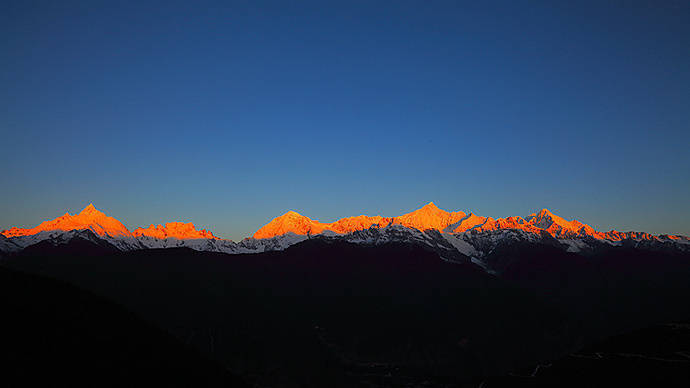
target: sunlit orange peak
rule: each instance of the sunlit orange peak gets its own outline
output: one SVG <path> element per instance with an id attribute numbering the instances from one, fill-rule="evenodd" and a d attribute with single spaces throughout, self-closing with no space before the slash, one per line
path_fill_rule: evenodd
<path id="1" fill-rule="evenodd" d="M 151 224 L 148 228 L 138 228 L 133 231 L 133 236 L 146 236 L 161 239 L 169 238 L 184 239 L 218 239 L 218 237 L 214 236 L 211 232 L 204 229 L 198 231 L 191 222 L 187 223 L 177 222 L 169 222 L 164 226 L 160 224 L 156 225 Z"/>
<path id="2" fill-rule="evenodd" d="M 317 234 L 323 231 L 322 223 L 301 215 L 294 211 L 289 211 L 281 216 L 277 217 L 256 232 L 252 237 L 259 239 L 272 237 L 290 232 L 302 235 L 313 234 Z"/>
<path id="3" fill-rule="evenodd" d="M 359 215 L 361 216 L 343 218 L 331 223 L 322 223 L 317 220 L 313 220 L 294 211 L 288 211 L 287 213 L 274 219 L 255 233 L 253 237 L 258 239 L 269 238 L 285 234 L 289 232 L 301 235 L 309 235 L 318 234 L 328 230 L 336 233 L 345 234 L 360 230 L 366 229 L 375 225 L 381 227 L 388 225 L 394 220 L 389 217 Z"/>
<path id="4" fill-rule="evenodd" d="M 555 237 L 564 238 L 575 238 L 587 236 L 599 239 L 620 240 L 629 238 L 636 239 L 651 239 L 656 237 L 646 233 L 634 232 L 600 232 L 588 225 L 575 220 L 569 221 L 552 213 L 547 209 L 543 209 L 524 218 L 516 216 L 496 219 L 489 217 L 478 216 L 473 213 L 467 214 L 461 211 L 453 212 L 448 212 L 437 207 L 435 203 L 431 202 L 417 210 L 397 217 L 361 216 L 344 218 L 331 223 L 323 223 L 309 218 L 292 211 L 274 219 L 268 224 L 260 229 L 254 234 L 254 238 L 269 238 L 290 232 L 302 235 L 317 234 L 327 231 L 344 234 L 373 227 L 384 227 L 395 224 L 424 231 L 431 229 L 446 233 L 483 232 L 502 230 L 517 230 L 537 234 L 547 233 Z M 668 236 L 667 239 L 680 239 L 675 236 Z"/>
<path id="5" fill-rule="evenodd" d="M 417 210 L 414 211 L 395 218 L 393 222 L 409 228 L 413 228 L 421 230 L 426 230 L 431 229 L 442 230 L 452 224 L 456 223 L 467 215 L 462 211 L 454 212 L 448 212 L 438 208 L 432 201 L 430 203 Z"/>
<path id="6" fill-rule="evenodd" d="M 90 204 L 78 214 L 73 216 L 68 213 L 53 220 L 43 222 L 39 225 L 33 228 L 20 228 L 14 227 L 1 233 L 7 237 L 12 237 L 33 235 L 45 231 L 59 231 L 82 230 L 88 229 L 99 235 L 103 236 L 108 235 L 114 237 L 132 236 L 128 229 L 117 219 L 108 216 L 94 207 L 93 204 Z"/>
<path id="7" fill-rule="evenodd" d="M 323 223 L 301 215 L 296 212 L 290 211 L 281 216 L 274 219 L 255 233 L 253 238 L 269 238 L 290 232 L 301 235 L 318 234 L 327 230 L 337 233 L 344 234 L 373 227 L 384 227 L 394 223 L 407 227 L 422 230 L 434 229 L 441 230 L 457 222 L 466 216 L 464 212 L 448 212 L 438 208 L 434 203 L 430 203 L 417 210 L 399 217 L 362 216 L 343 218 L 331 223 Z"/>
<path id="8" fill-rule="evenodd" d="M 589 226 L 590 225 L 583 224 L 575 220 L 571 221 L 567 221 L 561 217 L 555 215 L 546 209 L 542 209 L 538 214 L 529 216 L 527 220 L 529 224 L 535 227 L 546 231 L 555 236 L 571 234 L 572 235 L 579 234 L 581 230 L 588 234 L 594 232 L 594 229 Z"/>

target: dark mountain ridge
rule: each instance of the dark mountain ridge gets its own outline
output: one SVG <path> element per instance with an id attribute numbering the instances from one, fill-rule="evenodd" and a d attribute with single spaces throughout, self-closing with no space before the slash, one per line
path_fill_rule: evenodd
<path id="1" fill-rule="evenodd" d="M 206 387 L 249 387 L 245 382 L 229 373 L 219 364 L 209 359 L 190 347 L 184 345 L 169 334 L 144 321 L 124 308 L 101 297 L 56 280 L 19 272 L 0 266 L 0 304 L 3 314 L 0 324 L 2 343 L 0 362 L 3 366 L 2 379 L 4 387 L 53 386 L 139 386 Z"/>
<path id="2" fill-rule="evenodd" d="M 615 249 L 599 257 L 572 254 L 547 244 L 507 245 L 494 251 L 489 258 L 498 270 L 493 276 L 475 264 L 445 262 L 433 251 L 418 244 L 389 242 L 376 247 L 318 238 L 301 242 L 283 251 L 238 255 L 204 252 L 183 248 L 114 252 L 92 241 L 75 239 L 63 245 L 40 244 L 4 261 L 5 265 L 66 280 L 117 301 L 258 384 L 285 386 L 352 386 L 369 380 L 390 386 L 431 380 L 458 385 L 479 377 L 499 374 L 563 355 L 597 339 L 645 324 L 689 317 L 688 262 L 685 256 L 664 254 L 657 251 Z M 81 244 L 92 244 L 87 250 Z"/>

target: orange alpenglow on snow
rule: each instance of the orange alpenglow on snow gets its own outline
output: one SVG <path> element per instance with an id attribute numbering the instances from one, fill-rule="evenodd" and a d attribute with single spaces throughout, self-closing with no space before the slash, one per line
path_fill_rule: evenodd
<path id="1" fill-rule="evenodd" d="M 161 224 L 155 225 L 151 224 L 148 228 L 138 228 L 133 231 L 133 236 L 146 236 L 161 239 L 169 238 L 184 239 L 218 239 L 218 237 L 214 236 L 211 232 L 204 229 L 200 230 L 197 230 L 192 223 L 170 222 L 162 226 Z"/>
<path id="2" fill-rule="evenodd" d="M 459 221 L 449 226 L 450 232 L 456 233 L 460 233 L 484 224 L 488 219 L 487 217 L 482 217 L 471 213 Z"/>
<path id="3" fill-rule="evenodd" d="M 434 203 L 430 203 L 415 211 L 396 217 L 366 216 L 350 217 L 341 219 L 331 223 L 323 223 L 309 218 L 292 211 L 274 219 L 255 233 L 253 237 L 258 239 L 275 237 L 290 232 L 300 235 L 313 235 L 328 231 L 344 234 L 369 228 L 373 226 L 381 228 L 392 224 L 420 230 L 436 230 L 444 232 L 458 233 L 473 229 L 480 231 L 501 229 L 506 228 L 521 229 L 537 233 L 540 229 L 529 224 L 520 217 L 512 217 L 496 220 L 489 217 L 479 217 L 472 213 L 468 215 L 462 211 L 448 212 L 437 207 Z"/>
<path id="4" fill-rule="evenodd" d="M 363 216 L 344 218 L 331 223 L 323 223 L 309 218 L 292 211 L 274 219 L 255 233 L 253 237 L 258 239 L 275 237 L 289 232 L 301 235 L 313 235 L 328 231 L 344 234 L 373 227 L 381 228 L 390 225 L 399 225 L 420 230 L 435 230 L 446 233 L 480 232 L 513 229 L 536 234 L 547 233 L 555 237 L 565 238 L 590 237 L 598 239 L 620 240 L 628 238 L 639 239 L 652 239 L 654 235 L 638 232 L 620 232 L 616 231 L 600 232 L 591 227 L 576 220 L 568 221 L 544 209 L 537 213 L 533 213 L 525 219 L 521 217 L 494 218 L 477 216 L 473 213 L 467 214 L 461 211 L 453 212 L 444 211 L 431 202 L 420 209 L 397 217 Z M 676 236 L 666 236 L 672 239 Z"/>
<path id="5" fill-rule="evenodd" d="M 392 224 L 396 224 L 421 230 L 427 230 L 431 229 L 442 230 L 466 216 L 464 212 L 445 212 L 431 202 L 418 210 L 398 217 L 366 216 L 365 215 L 343 218 L 331 223 L 323 223 L 309 218 L 292 211 L 274 219 L 255 233 L 253 237 L 258 239 L 275 237 L 290 232 L 300 235 L 312 235 L 321 233 L 326 230 L 341 234 L 367 229 L 373 226 L 381 228 Z"/>
<path id="6" fill-rule="evenodd" d="M 327 229 L 337 233 L 345 234 L 346 233 L 350 233 L 355 231 L 367 229 L 373 226 L 384 227 L 388 225 L 393 221 L 393 217 L 371 216 L 359 215 L 361 216 L 349 217 L 343 218 L 327 225 Z"/>
<path id="7" fill-rule="evenodd" d="M 421 230 L 425 230 L 432 229 L 441 231 L 450 225 L 457 222 L 467 216 L 463 211 L 454 212 L 448 212 L 438 208 L 432 201 L 430 203 L 417 210 L 398 217 L 395 217 L 393 223 L 401 225 L 410 228 Z"/>
<path id="8" fill-rule="evenodd" d="M 495 218 L 478 216 L 473 213 L 467 214 L 461 211 L 448 212 L 439 208 L 431 202 L 418 210 L 396 217 L 368 216 L 364 215 L 343 218 L 330 223 L 323 223 L 291 211 L 274 219 L 255 233 L 253 237 L 257 239 L 271 238 L 289 233 L 301 235 L 315 235 L 328 231 L 339 234 L 346 234 L 371 228 L 382 228 L 392 225 L 397 225 L 422 231 L 433 230 L 445 233 L 486 232 L 501 230 L 517 230 L 537 234 L 545 233 L 558 238 L 578 238 L 587 237 L 617 241 L 626 239 L 649 240 L 657 238 L 653 235 L 642 232 L 597 231 L 593 228 L 576 220 L 568 221 L 544 209 L 525 218 L 519 217 Z M 161 225 L 151 225 L 147 228 L 138 228 L 132 233 L 118 220 L 105 214 L 90 204 L 81 213 L 74 215 L 67 214 L 50 221 L 45 221 L 33 228 L 11 228 L 0 233 L 7 238 L 33 235 L 45 231 L 90 230 L 101 236 L 120 237 L 137 237 L 144 236 L 160 239 L 172 237 L 178 239 L 220 239 L 207 230 L 197 230 L 192 223 L 172 222 Z M 685 236 L 663 235 L 658 238 L 673 240 L 687 240 Z"/>
<path id="9" fill-rule="evenodd" d="M 289 211 L 285 214 L 275 218 L 266 225 L 258 230 L 252 237 L 258 239 L 269 238 L 285 234 L 291 232 L 300 235 L 309 235 L 322 233 L 323 231 L 327 230 L 342 234 L 370 228 L 372 226 L 377 225 L 380 227 L 387 226 L 394 219 L 378 216 L 371 217 L 362 215 L 355 217 L 349 217 L 341 219 L 332 223 L 322 223 L 317 220 L 313 220 L 298 213 L 293 211 Z"/>
<path id="10" fill-rule="evenodd" d="M 33 228 L 20 228 L 14 227 L 1 233 L 7 237 L 27 236 L 36 234 L 45 231 L 59 231 L 82 230 L 88 229 L 101 236 L 122 237 L 133 237 L 129 231 L 121 222 L 114 218 L 108 216 L 94 207 L 93 204 L 89 204 L 81 213 L 73 216 L 68 213 L 51 221 L 45 221 Z"/>

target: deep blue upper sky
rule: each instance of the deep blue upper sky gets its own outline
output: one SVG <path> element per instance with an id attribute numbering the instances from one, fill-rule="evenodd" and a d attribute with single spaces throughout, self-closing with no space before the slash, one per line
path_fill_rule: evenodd
<path id="1" fill-rule="evenodd" d="M 77 212 L 90 203 L 132 227 L 175 220 L 191 221 L 222 236 L 240 240 L 273 218 L 291 209 L 323 221 L 359 214 L 395 216 L 434 201 L 439 207 L 497 217 L 528 214 L 545 207 L 568 219 L 577 218 L 597 228 L 690 234 L 690 3 L 685 1 L 645 2 L 476 2 L 326 1 L 308 2 L 135 2 L 131 4 L 16 1 L 4 4 L 0 17 L 0 126 L 3 174 L 0 196 L 0 228 L 32 226 L 70 211 Z"/>

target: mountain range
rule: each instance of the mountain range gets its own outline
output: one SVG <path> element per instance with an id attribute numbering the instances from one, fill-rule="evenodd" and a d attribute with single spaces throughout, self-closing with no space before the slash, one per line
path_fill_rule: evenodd
<path id="1" fill-rule="evenodd" d="M 680 352 L 687 347 L 687 341 L 674 344 L 671 362 L 658 364 L 656 343 L 642 350 L 613 347 L 587 349 L 587 345 L 606 337 L 654 324 L 689 320 L 690 243 L 687 237 L 631 232 L 600 232 L 580 221 L 568 221 L 544 209 L 528 216 L 495 219 L 458 211 L 449 213 L 431 204 L 399 217 L 357 216 L 324 223 L 291 211 L 270 221 L 249 238 L 237 242 L 220 238 L 189 223 L 174 222 L 132 229 L 90 205 L 77 215 L 67 214 L 29 229 L 12 228 L 0 233 L 1 267 L 20 284 L 22 273 L 60 280 L 123 306 L 220 365 L 257 387 L 427 386 L 432 387 L 552 386 L 551 380 L 594 387 L 600 378 L 581 372 L 583 357 L 601 375 L 608 372 L 606 381 L 618 382 L 625 368 L 648 372 L 627 375 L 630 382 L 666 380 L 664 386 L 687 386 Z M 22 289 L 12 286 L 6 294 L 15 323 L 9 334 L 26 333 L 14 342 L 20 350 L 45 325 L 57 328 L 52 335 L 33 340 L 30 353 L 49 354 L 40 347 L 60 348 L 64 312 L 49 289 L 49 299 L 38 294 L 34 297 L 60 313 L 26 315 Z M 118 354 L 122 346 L 101 345 L 99 332 L 110 332 L 111 327 L 101 323 L 90 329 L 96 339 L 76 335 L 105 354 Z M 67 326 L 87 322 L 78 314 Z M 32 370 L 34 363 L 19 363 L 20 370 Z M 125 370 L 116 359 L 111 370 Z"/>
<path id="2" fill-rule="evenodd" d="M 57 245 L 63 244 L 77 238 L 105 244 L 121 251 L 157 248 L 187 247 L 199 251 L 219 252 L 231 254 L 278 251 L 308 239 L 338 240 L 362 245 L 375 246 L 392 242 L 416 244 L 437 253 L 446 261 L 471 262 L 491 271 L 489 257 L 498 247 L 522 242 L 546 244 L 566 251 L 586 255 L 612 247 L 627 247 L 669 251 L 690 252 L 690 241 L 687 236 L 673 235 L 654 235 L 643 232 L 598 231 L 586 224 L 576 220 L 569 221 L 545 209 L 525 217 L 515 216 L 495 219 L 461 211 L 447 212 L 431 202 L 419 209 L 397 217 L 368 216 L 364 215 L 344 218 L 328 223 L 313 220 L 294 211 L 290 211 L 274 219 L 254 233 L 252 237 L 237 242 L 219 238 L 208 230 L 197 230 L 192 223 L 173 222 L 129 230 L 122 222 L 100 211 L 90 204 L 77 215 L 66 214 L 53 220 L 43 222 L 34 228 L 11 228 L 0 232 L 0 253 L 9 255 L 41 242 Z"/>

